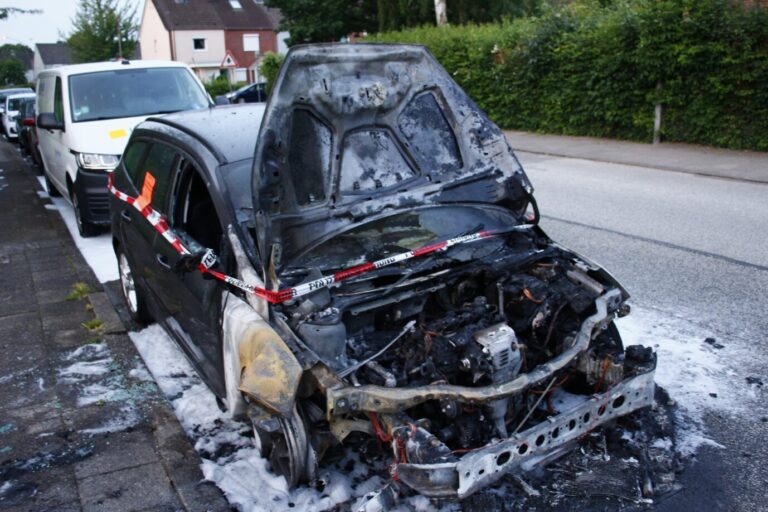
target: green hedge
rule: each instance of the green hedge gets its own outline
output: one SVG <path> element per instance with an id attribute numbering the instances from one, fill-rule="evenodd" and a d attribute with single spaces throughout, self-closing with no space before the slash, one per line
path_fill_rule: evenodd
<path id="1" fill-rule="evenodd" d="M 266 81 L 266 90 L 268 94 L 271 90 L 272 86 L 277 77 L 278 73 L 284 59 L 283 55 L 271 52 L 267 52 L 264 56 L 259 68 L 261 75 Z"/>
<path id="2" fill-rule="evenodd" d="M 559 8 L 546 10 L 541 16 L 517 19 L 498 25 L 431 27 L 374 35 L 370 41 L 423 43 L 484 110 L 503 128 L 542 132 L 651 141 L 655 103 L 663 103 L 662 139 L 742 149 L 768 150 L 768 11 L 757 8 L 744 8 L 730 0 L 582 0 Z"/>
<path id="3" fill-rule="evenodd" d="M 234 91 L 247 84 L 247 82 L 239 82 L 230 84 L 226 77 L 220 76 L 212 80 L 203 84 L 206 90 L 214 100 L 218 96 L 224 95 L 232 91 Z"/>

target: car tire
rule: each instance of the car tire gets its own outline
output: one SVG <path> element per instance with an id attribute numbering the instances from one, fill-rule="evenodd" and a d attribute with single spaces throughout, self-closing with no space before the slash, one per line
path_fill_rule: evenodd
<path id="1" fill-rule="evenodd" d="M 268 432 L 264 430 L 252 419 L 252 425 L 254 433 L 254 447 L 258 449 L 262 457 L 269 461 L 272 473 L 285 477 L 289 490 L 302 483 L 314 480 L 317 473 L 317 456 L 311 445 L 306 422 L 295 404 L 292 413 L 286 417 L 280 414 L 275 415 L 279 426 L 274 432 Z"/>
<path id="2" fill-rule="evenodd" d="M 57 188 L 55 186 L 50 179 L 47 173 L 44 173 L 45 188 L 47 193 L 51 197 L 60 197 L 61 195 Z"/>
<path id="3" fill-rule="evenodd" d="M 43 176 L 45 173 L 45 169 L 39 149 L 36 145 L 33 149 L 32 157 L 37 176 Z"/>
<path id="4" fill-rule="evenodd" d="M 33 154 L 31 155 L 33 167 L 37 176 L 43 176 L 44 174 L 44 170 L 41 159 L 35 157 L 37 156 Z"/>
<path id="5" fill-rule="evenodd" d="M 70 197 L 75 216 L 77 226 L 81 237 L 86 238 L 93 237 L 100 233 L 100 229 L 96 225 L 83 219 L 83 211 L 85 207 L 84 205 L 80 204 L 77 184 L 72 189 Z"/>
<path id="6" fill-rule="evenodd" d="M 144 291 L 135 280 L 130 264 L 124 252 L 118 246 L 115 251 L 118 264 L 120 287 L 125 305 L 132 320 L 141 327 L 145 326 L 152 321 L 151 316 L 147 307 Z"/>

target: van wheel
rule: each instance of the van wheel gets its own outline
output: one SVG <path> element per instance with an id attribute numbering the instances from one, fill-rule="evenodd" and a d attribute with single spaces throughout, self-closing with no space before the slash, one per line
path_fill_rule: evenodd
<path id="1" fill-rule="evenodd" d="M 95 236 L 100 233 L 99 227 L 90 222 L 83 220 L 83 211 L 84 207 L 79 202 L 77 190 L 77 184 L 72 189 L 71 196 L 71 200 L 75 215 L 77 226 L 81 237 L 86 238 Z"/>
<path id="2" fill-rule="evenodd" d="M 133 321 L 141 327 L 146 326 L 152 319 L 147 308 L 143 290 L 137 284 L 134 278 L 132 270 L 125 254 L 119 247 L 115 251 L 117 256 L 119 273 L 122 295 L 130 316 Z"/>
<path id="3" fill-rule="evenodd" d="M 60 197 L 61 195 L 57 188 L 54 186 L 47 173 L 44 173 L 45 188 L 47 193 L 51 197 Z"/>

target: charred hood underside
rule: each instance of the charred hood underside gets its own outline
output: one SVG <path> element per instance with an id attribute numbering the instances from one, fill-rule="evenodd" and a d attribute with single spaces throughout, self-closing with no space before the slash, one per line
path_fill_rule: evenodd
<path id="1" fill-rule="evenodd" d="M 419 46 L 357 44 L 298 47 L 291 50 L 282 66 L 267 107 L 255 153 L 253 179 L 253 194 L 256 213 L 258 244 L 263 257 L 275 264 L 276 269 L 313 243 L 377 213 L 423 205 L 467 201 L 500 204 L 523 214 L 533 189 L 499 128 L 493 124 L 427 51 Z"/>

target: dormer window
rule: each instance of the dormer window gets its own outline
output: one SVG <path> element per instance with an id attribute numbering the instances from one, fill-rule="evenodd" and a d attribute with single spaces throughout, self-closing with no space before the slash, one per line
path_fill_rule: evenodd
<path id="1" fill-rule="evenodd" d="M 236 10 L 242 10 L 242 6 L 239 0 L 229 0 L 229 2 L 232 8 Z"/>

